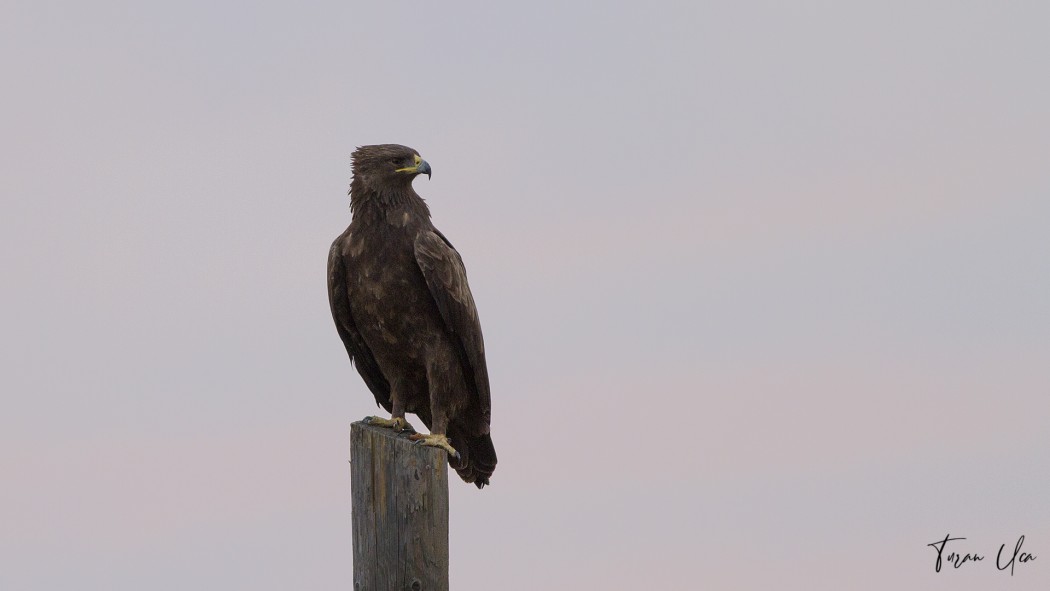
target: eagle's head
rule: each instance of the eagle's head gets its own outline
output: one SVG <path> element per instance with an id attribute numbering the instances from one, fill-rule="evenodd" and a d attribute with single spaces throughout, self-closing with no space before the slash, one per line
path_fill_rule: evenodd
<path id="1" fill-rule="evenodd" d="M 352 154 L 353 175 L 355 184 L 360 183 L 367 189 L 379 193 L 407 188 L 418 174 L 426 174 L 430 179 L 431 167 L 416 151 L 405 146 L 394 144 L 359 146 Z"/>

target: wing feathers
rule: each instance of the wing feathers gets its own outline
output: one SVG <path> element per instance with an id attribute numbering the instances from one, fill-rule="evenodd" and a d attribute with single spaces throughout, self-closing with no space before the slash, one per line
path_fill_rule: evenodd
<path id="1" fill-rule="evenodd" d="M 474 301 L 468 285 L 464 264 L 459 254 L 438 230 L 420 232 L 415 241 L 415 257 L 446 325 L 461 348 L 460 353 L 466 365 L 464 372 L 474 387 L 479 408 L 485 423 L 483 432 L 487 432 L 487 428 L 490 421 L 490 395 L 483 339 L 479 320 Z"/>
<path id="2" fill-rule="evenodd" d="M 330 251 L 328 263 L 328 287 L 331 310 L 340 337 L 352 362 L 379 404 L 390 413 L 391 407 L 390 386 L 378 366 L 371 352 L 361 337 L 351 313 L 344 253 L 344 245 L 349 243 L 350 234 L 348 230 L 334 241 Z"/>

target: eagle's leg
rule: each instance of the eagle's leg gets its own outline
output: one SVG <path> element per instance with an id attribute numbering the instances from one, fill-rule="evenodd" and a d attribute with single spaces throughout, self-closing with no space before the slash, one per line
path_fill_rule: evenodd
<path id="1" fill-rule="evenodd" d="M 445 450 L 449 456 L 458 460 L 460 456 L 459 452 L 453 448 L 445 434 L 448 422 L 447 418 L 443 410 L 437 409 L 432 409 L 434 418 L 431 433 L 427 435 L 419 434 L 413 434 L 409 438 L 417 444 L 427 446 L 438 447 Z"/>
<path id="2" fill-rule="evenodd" d="M 399 433 L 405 431 L 415 434 L 416 430 L 405 420 L 405 412 L 404 403 L 392 391 L 392 419 L 386 419 L 376 416 L 369 416 L 362 421 L 367 424 L 382 427 L 390 428 Z"/>

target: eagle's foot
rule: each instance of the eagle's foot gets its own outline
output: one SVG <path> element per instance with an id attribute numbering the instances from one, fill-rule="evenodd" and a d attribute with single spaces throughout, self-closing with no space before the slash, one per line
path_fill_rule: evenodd
<path id="1" fill-rule="evenodd" d="M 422 445 L 440 448 L 446 450 L 450 457 L 460 460 L 460 454 L 451 445 L 445 435 L 441 434 L 430 434 L 426 435 L 420 434 L 415 434 L 408 437 L 418 445 Z"/>
<path id="2" fill-rule="evenodd" d="M 390 419 L 385 419 L 375 416 L 370 416 L 363 419 L 363 423 L 380 427 L 390 428 L 399 433 L 406 431 L 412 433 L 416 432 L 414 428 L 410 425 L 404 417 L 394 417 Z"/>

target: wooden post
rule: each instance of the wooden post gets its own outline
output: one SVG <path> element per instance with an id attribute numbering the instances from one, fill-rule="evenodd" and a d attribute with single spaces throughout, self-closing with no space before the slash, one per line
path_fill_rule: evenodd
<path id="1" fill-rule="evenodd" d="M 380 428 L 356 422 L 351 425 L 351 478 L 354 591 L 448 591 L 448 477 L 446 452 L 438 448 L 421 446 L 387 428 Z"/>

